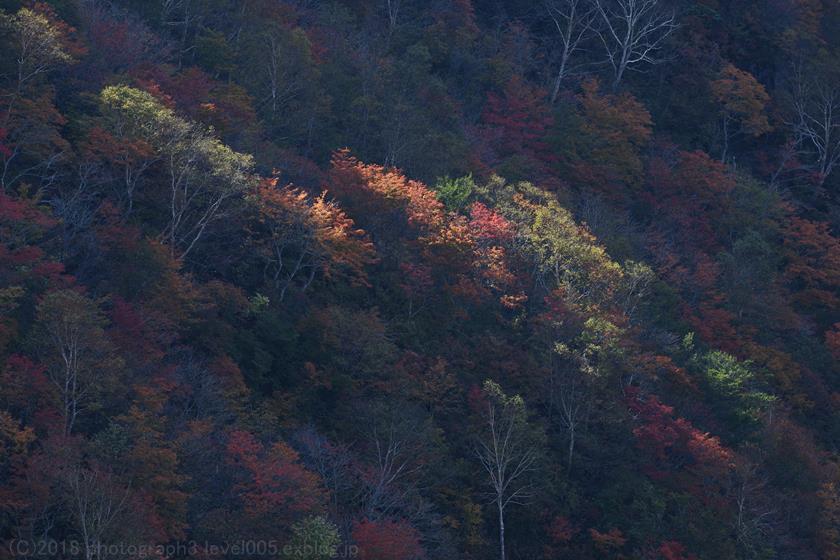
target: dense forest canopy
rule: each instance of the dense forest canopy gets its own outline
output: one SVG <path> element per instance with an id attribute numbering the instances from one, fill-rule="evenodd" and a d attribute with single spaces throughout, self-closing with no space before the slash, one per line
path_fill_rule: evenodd
<path id="1" fill-rule="evenodd" d="M 0 0 L 0 522 L 1 558 L 259 558 L 398 560 L 440 559 L 839 560 L 840 541 L 840 3 L 828 0 Z"/>

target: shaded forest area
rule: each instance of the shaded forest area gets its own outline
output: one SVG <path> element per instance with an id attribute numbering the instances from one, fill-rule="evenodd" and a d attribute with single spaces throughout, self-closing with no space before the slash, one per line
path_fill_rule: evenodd
<path id="1" fill-rule="evenodd" d="M 267 551 L 218 548 L 236 542 L 277 543 L 268 556 L 312 560 L 352 555 L 363 560 L 477 559 L 840 560 L 840 87 L 840 3 L 830 0 L 53 0 L 0 0 L 0 517 L 1 558 L 138 558 L 141 546 L 201 543 L 173 557 L 264 557 Z"/>

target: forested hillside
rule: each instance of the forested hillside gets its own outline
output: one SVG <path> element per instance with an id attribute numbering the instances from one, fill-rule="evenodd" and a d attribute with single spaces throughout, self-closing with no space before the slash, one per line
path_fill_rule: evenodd
<path id="1" fill-rule="evenodd" d="M 0 0 L 0 559 L 247 558 L 406 560 L 428 559 L 839 560 L 840 548 L 840 4 L 831 0 Z"/>

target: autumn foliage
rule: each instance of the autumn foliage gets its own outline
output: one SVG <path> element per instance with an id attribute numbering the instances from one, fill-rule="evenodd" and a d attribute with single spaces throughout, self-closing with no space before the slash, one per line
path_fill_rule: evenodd
<path id="1" fill-rule="evenodd" d="M 744 560 L 840 558 L 838 452 L 840 437 L 840 242 L 838 238 L 840 9 L 826 1 L 702 2 L 651 0 L 232 1 L 0 1 L 0 343 L 0 557 L 271 557 L 313 560 L 352 556 L 365 560 L 535 559 Z M 73 543 L 79 550 L 17 550 L 23 544 Z M 201 542 L 186 553 L 166 548 Z"/>

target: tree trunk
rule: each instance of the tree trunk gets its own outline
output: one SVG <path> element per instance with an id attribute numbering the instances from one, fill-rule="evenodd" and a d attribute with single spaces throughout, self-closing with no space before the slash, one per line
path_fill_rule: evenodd
<path id="1" fill-rule="evenodd" d="M 721 163 L 725 164 L 728 157 L 730 136 L 729 131 L 729 119 L 727 115 L 724 115 L 723 120 L 723 145 L 721 159 Z"/>
<path id="2" fill-rule="evenodd" d="M 504 506 L 500 498 L 497 502 L 499 518 L 499 528 L 500 550 L 500 556 L 501 560 L 505 560 L 506 557 L 505 552 L 505 535 L 504 512 Z"/>
<path id="3" fill-rule="evenodd" d="M 565 69 L 567 61 L 567 55 L 564 51 L 563 57 L 561 63 L 561 67 L 556 77 L 550 100 L 551 105 L 555 103 L 560 91 L 561 84 L 565 74 Z"/>
<path id="4" fill-rule="evenodd" d="M 575 428 L 573 424 L 569 430 L 569 441 L 568 454 L 567 475 L 569 475 L 571 471 L 575 441 Z"/>
<path id="5" fill-rule="evenodd" d="M 618 91 L 619 86 L 622 80 L 626 67 L 626 63 L 624 59 L 624 55 L 622 55 L 622 59 L 619 65 L 616 70 L 616 73 L 614 81 L 612 85 L 612 88 L 614 92 Z"/>

